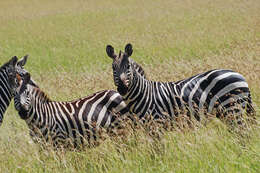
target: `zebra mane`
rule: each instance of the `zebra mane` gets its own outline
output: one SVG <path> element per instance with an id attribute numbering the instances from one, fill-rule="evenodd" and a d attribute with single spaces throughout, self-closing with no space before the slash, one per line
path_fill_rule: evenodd
<path id="1" fill-rule="evenodd" d="M 37 93 L 34 95 L 38 95 L 37 96 L 40 100 L 44 102 L 48 102 L 51 101 L 51 100 L 48 95 L 44 92 L 38 87 L 33 86 L 31 85 L 33 88 L 33 92 Z"/>
<path id="2" fill-rule="evenodd" d="M 132 65 L 136 71 L 137 72 L 142 76 L 145 78 L 146 78 L 146 75 L 142 67 L 140 66 L 142 65 L 137 64 L 133 59 L 129 58 L 129 61 Z"/>

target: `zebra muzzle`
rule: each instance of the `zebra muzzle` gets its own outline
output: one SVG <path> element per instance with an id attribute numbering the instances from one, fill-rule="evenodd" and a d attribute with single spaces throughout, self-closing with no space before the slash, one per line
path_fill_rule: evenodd
<path id="1" fill-rule="evenodd" d="M 126 75 L 124 73 L 120 75 L 120 79 L 125 86 L 128 87 L 129 82 L 128 81 Z"/>

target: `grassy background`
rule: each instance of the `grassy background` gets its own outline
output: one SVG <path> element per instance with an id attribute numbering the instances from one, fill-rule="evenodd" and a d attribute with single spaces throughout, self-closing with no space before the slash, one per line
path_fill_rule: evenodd
<path id="1" fill-rule="evenodd" d="M 133 58 L 142 65 L 150 79 L 164 81 L 175 81 L 188 77 L 197 73 L 215 68 L 228 68 L 239 72 L 245 76 L 249 84 L 259 117 L 260 92 L 260 3 L 256 0 L 245 1 L 241 0 L 193 0 L 167 0 L 163 1 L 135 0 L 124 1 L 118 0 L 109 1 L 101 0 L 78 1 L 66 0 L 13 0 L 5 1 L 1 0 L 0 5 L 0 60 L 2 65 L 14 55 L 21 57 L 26 54 L 30 55 L 26 68 L 31 72 L 32 76 L 49 96 L 55 100 L 69 100 L 90 94 L 103 89 L 114 89 L 112 77 L 111 59 L 105 54 L 105 48 L 107 44 L 113 45 L 117 51 L 124 48 L 125 44 L 129 42 L 133 44 L 134 49 Z M 227 131 L 225 125 L 217 121 L 189 133 L 169 132 L 160 141 L 152 141 L 146 134 L 131 135 L 125 142 L 107 140 L 97 148 L 79 152 L 54 153 L 50 151 L 41 151 L 37 145 L 31 142 L 26 124 L 19 118 L 12 104 L 5 115 L 4 123 L 0 129 L 0 172 L 150 172 L 257 172 L 260 168 L 260 128 L 250 130 L 250 139 L 243 139 Z"/>

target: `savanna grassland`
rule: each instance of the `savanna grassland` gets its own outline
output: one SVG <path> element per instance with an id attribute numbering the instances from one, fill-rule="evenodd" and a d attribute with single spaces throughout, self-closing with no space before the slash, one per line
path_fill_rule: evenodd
<path id="1" fill-rule="evenodd" d="M 26 68 L 44 91 L 54 100 L 71 100 L 104 89 L 115 89 L 112 76 L 111 59 L 106 55 L 105 48 L 107 44 L 113 45 L 117 51 L 124 48 L 125 44 L 129 42 L 133 44 L 134 52 L 132 58 L 144 67 L 149 79 L 162 81 L 176 81 L 210 69 L 219 68 L 225 68 L 232 69 L 244 75 L 249 83 L 259 122 L 260 108 L 260 5 L 259 0 L 181 0 L 131 0 L 127 1 L 115 0 L 111 1 L 101 0 L 46 0 L 42 1 L 34 0 L 0 0 L 0 57 L 1 65 L 15 55 L 20 57 L 29 54 L 28 62 Z M 123 139 L 107 139 L 96 148 L 88 148 L 83 151 L 56 152 L 42 149 L 29 138 L 27 125 L 19 117 L 12 103 L 6 112 L 3 124 L 0 128 L 0 172 L 260 172 L 260 132 L 259 125 L 247 130 L 245 136 L 230 132 L 225 124 L 217 120 L 209 121 L 207 125 L 190 130 L 176 130 L 163 133 L 159 140 L 151 138 L 143 128 L 131 133 Z"/>

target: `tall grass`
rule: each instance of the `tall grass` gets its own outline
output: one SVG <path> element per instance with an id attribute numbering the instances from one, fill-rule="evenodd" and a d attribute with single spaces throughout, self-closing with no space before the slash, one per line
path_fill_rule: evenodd
<path id="1" fill-rule="evenodd" d="M 104 89 L 115 89 L 113 84 L 111 62 L 105 52 L 106 45 L 111 44 L 115 47 L 123 49 L 126 43 L 131 42 L 134 47 L 133 59 L 142 65 L 150 79 L 164 81 L 176 81 L 213 68 L 226 68 L 235 70 L 244 75 L 249 84 L 252 94 L 259 121 L 260 89 L 260 9 L 260 3 L 256 0 L 245 1 L 229 0 L 199 0 L 195 1 L 187 0 L 182 1 L 174 0 L 159 1 L 139 0 L 121 1 L 117 0 L 109 1 L 83 1 L 47 0 L 43 1 L 29 0 L 0 1 L 0 59 L 2 64 L 14 55 L 21 56 L 29 53 L 30 56 L 26 67 L 42 89 L 54 100 L 70 100 Z M 176 130 L 164 133 L 159 140 L 150 137 L 145 130 L 140 129 L 122 139 L 118 138 L 108 138 L 97 147 L 78 152 L 69 151 L 65 152 L 55 152 L 51 150 L 44 150 L 38 145 L 32 142 L 28 134 L 28 128 L 11 105 L 5 116 L 3 124 L 0 128 L 0 172 L 257 172 L 260 168 L 260 133 L 259 126 L 248 130 L 248 135 L 244 138 L 235 133 L 231 133 L 223 123 L 215 120 L 204 126 L 191 130 L 180 132 Z"/>

